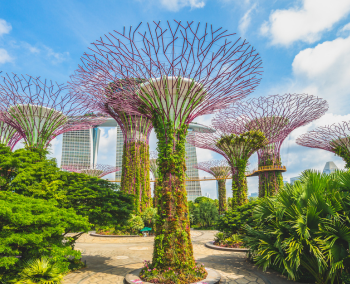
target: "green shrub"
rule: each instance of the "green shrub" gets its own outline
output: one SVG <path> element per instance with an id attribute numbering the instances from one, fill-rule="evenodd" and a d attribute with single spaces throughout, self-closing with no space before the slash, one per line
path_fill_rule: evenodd
<path id="1" fill-rule="evenodd" d="M 234 210 L 226 211 L 223 216 L 221 216 L 217 223 L 217 229 L 224 233 L 228 236 L 234 234 L 243 233 L 244 227 L 247 224 L 254 227 L 253 209 L 259 204 L 259 200 L 254 200 L 256 201 L 249 202 L 243 205 L 239 206 Z"/>
<path id="2" fill-rule="evenodd" d="M 131 217 L 127 222 L 127 227 L 129 231 L 135 234 L 138 234 L 140 230 L 144 228 L 144 223 L 141 217 L 136 215 L 131 215 Z"/>
<path id="3" fill-rule="evenodd" d="M 87 218 L 77 215 L 73 209 L 57 208 L 57 202 L 53 200 L 47 201 L 24 196 L 10 192 L 0 192 L 0 256 L 0 275 L 4 275 L 13 273 L 19 269 L 18 264 L 19 260 L 26 261 L 39 258 L 45 256 L 51 257 L 54 262 L 61 263 L 64 270 L 68 271 L 69 262 L 66 257 L 81 258 L 81 253 L 73 249 L 75 240 L 64 236 L 70 232 L 87 232 L 90 228 Z"/>
<path id="4" fill-rule="evenodd" d="M 195 208 L 193 212 L 194 217 L 195 221 L 203 227 L 210 227 L 214 225 L 218 219 L 219 215 L 218 211 L 214 203 L 209 201 L 201 201 Z"/>
<path id="5" fill-rule="evenodd" d="M 293 186 L 287 185 L 274 197 L 264 199 L 254 210 L 253 216 L 259 226 L 255 228 L 246 225 L 247 236 L 245 240 L 246 244 L 251 250 L 254 261 L 265 269 L 271 266 L 276 266 L 288 275 L 289 279 L 296 280 L 301 279 L 303 271 L 315 278 L 316 283 L 343 283 L 341 279 L 350 269 L 350 256 L 349 252 L 350 242 L 350 172 L 339 172 L 329 175 L 309 171 L 303 173 L 300 183 L 296 182 Z"/>

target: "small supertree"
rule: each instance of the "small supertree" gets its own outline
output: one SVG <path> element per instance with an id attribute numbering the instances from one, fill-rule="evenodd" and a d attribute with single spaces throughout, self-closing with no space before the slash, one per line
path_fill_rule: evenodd
<path id="1" fill-rule="evenodd" d="M 15 129 L 19 135 L 23 138 L 27 148 L 32 149 L 36 148 L 43 149 L 47 147 L 52 139 L 61 134 L 69 131 L 76 130 L 89 129 L 94 126 L 102 123 L 107 119 L 90 115 L 86 115 L 86 109 L 81 106 L 76 98 L 65 92 L 65 87 L 61 85 L 55 84 L 50 81 L 43 81 L 39 78 L 34 78 L 29 76 L 7 75 L 2 80 L 0 84 L 0 102 L 1 120 Z"/>
<path id="2" fill-rule="evenodd" d="M 216 114 L 213 120 L 213 125 L 222 131 L 237 133 L 237 129 L 248 131 L 260 130 L 269 141 L 269 144 L 261 148 L 257 151 L 258 155 L 259 177 L 259 197 L 274 195 L 283 185 L 283 179 L 281 169 L 282 161 L 281 163 L 280 150 L 281 146 L 286 137 L 295 129 L 321 117 L 328 110 L 328 105 L 326 101 L 320 98 L 311 95 L 303 94 L 286 94 L 284 95 L 274 95 L 265 97 L 261 97 L 239 102 L 235 104 L 231 107 Z M 272 166 L 275 170 L 262 171 L 262 166 Z"/>
<path id="3" fill-rule="evenodd" d="M 197 133 L 189 135 L 187 139 L 188 143 L 200 148 L 211 150 L 222 155 L 227 161 L 231 169 L 232 181 L 232 192 L 233 196 L 232 201 L 232 207 L 234 208 L 247 202 L 247 195 L 248 191 L 246 178 L 245 174 L 249 159 L 253 153 L 268 143 L 268 141 L 261 131 L 251 131 L 243 132 L 236 128 L 235 132 L 241 134 L 237 134 L 229 132 L 224 132 L 213 127 L 217 131 L 214 133 Z"/>
<path id="4" fill-rule="evenodd" d="M 17 132 L 15 128 L 14 128 L 2 121 L 0 121 L 0 143 L 9 147 L 10 147 L 12 151 L 14 147 L 17 143 L 22 138 L 20 134 Z"/>
<path id="5" fill-rule="evenodd" d="M 210 160 L 212 161 L 201 162 L 196 165 L 192 166 L 200 170 L 202 170 L 212 175 L 217 179 L 218 185 L 218 189 L 219 209 L 219 214 L 223 214 L 227 209 L 226 190 L 226 181 L 229 176 L 230 176 L 231 172 L 231 168 L 227 162 L 226 160 Z"/>
<path id="6" fill-rule="evenodd" d="M 101 178 L 104 176 L 114 172 L 120 171 L 120 169 L 114 166 L 107 165 L 101 164 L 96 164 L 95 166 L 91 167 L 84 167 L 80 165 L 72 165 L 62 166 L 61 168 L 67 171 L 73 172 L 86 174 L 90 176 L 95 177 Z"/>
<path id="7" fill-rule="evenodd" d="M 177 279 L 179 283 L 199 280 L 198 276 L 190 279 L 183 275 L 195 275 L 195 265 L 190 237 L 190 228 L 185 183 L 185 144 L 188 124 L 198 116 L 212 113 L 218 109 L 224 108 L 235 101 L 244 97 L 253 91 L 260 81 L 261 63 L 258 53 L 247 43 L 221 29 L 214 29 L 206 24 L 202 25 L 191 22 L 182 23 L 176 21 L 163 25 L 159 22 L 148 23 L 143 31 L 140 25 L 121 32 L 116 31 L 94 43 L 93 54 L 84 54 L 83 64 L 74 76 L 93 91 L 106 90 L 111 82 L 122 82 L 123 95 L 119 95 L 119 101 L 111 100 L 115 107 L 127 107 L 129 111 L 145 116 L 151 120 L 158 139 L 158 179 L 156 191 L 158 214 L 152 266 L 162 271 L 171 267 L 174 272 L 178 273 Z M 139 77 L 142 83 L 134 79 Z"/>
<path id="8" fill-rule="evenodd" d="M 346 163 L 345 168 L 350 169 L 350 121 L 344 121 L 342 122 L 326 126 L 319 127 L 300 136 L 296 139 L 296 143 L 302 146 L 321 149 L 329 151 L 335 154 L 343 159 Z"/>

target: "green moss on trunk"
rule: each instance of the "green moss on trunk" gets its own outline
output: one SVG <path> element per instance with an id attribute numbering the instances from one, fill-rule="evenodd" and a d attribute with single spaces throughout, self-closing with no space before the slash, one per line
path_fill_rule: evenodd
<path id="1" fill-rule="evenodd" d="M 221 180 L 217 180 L 218 184 L 218 188 L 219 204 L 219 213 L 220 215 L 224 213 L 227 209 L 226 194 L 226 179 L 219 179 Z"/>
<path id="2" fill-rule="evenodd" d="M 282 172 L 278 171 L 267 171 L 259 174 L 259 197 L 263 197 L 272 196 L 277 193 L 279 189 L 283 187 L 283 179 Z M 273 165 L 280 166 L 282 165 L 281 161 L 279 157 L 275 157 L 274 155 L 266 153 L 260 160 L 261 160 L 259 163 L 259 167 L 266 166 L 271 166 Z"/>
<path id="3" fill-rule="evenodd" d="M 196 266 L 193 255 L 193 249 L 190 237 L 190 224 L 188 211 L 187 196 L 185 185 L 185 173 L 186 169 L 185 156 L 185 140 L 187 132 L 187 125 L 182 125 L 178 130 L 174 130 L 174 126 L 171 122 L 155 121 L 153 123 L 158 140 L 158 150 L 159 154 L 158 159 L 158 178 L 155 192 L 157 200 L 158 217 L 157 220 L 152 266 L 158 269 L 168 269 L 170 266 L 174 271 L 182 272 L 191 269 Z"/>
<path id="4" fill-rule="evenodd" d="M 243 160 L 236 160 L 236 164 L 237 166 L 236 168 L 232 170 L 232 190 L 233 194 L 232 203 L 232 208 L 235 208 L 242 205 L 248 201 L 247 196 L 248 189 L 247 186 L 247 182 L 245 174 L 247 164 L 247 160 L 245 159 L 241 159 Z"/>

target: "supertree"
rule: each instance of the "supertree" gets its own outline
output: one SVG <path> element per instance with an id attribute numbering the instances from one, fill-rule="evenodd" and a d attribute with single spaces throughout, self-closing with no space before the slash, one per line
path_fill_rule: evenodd
<path id="1" fill-rule="evenodd" d="M 88 129 L 105 121 L 105 118 L 88 115 L 85 109 L 78 104 L 77 99 L 68 93 L 64 93 L 65 87 L 46 80 L 43 81 L 39 78 L 35 78 L 28 76 L 20 76 L 16 75 L 10 76 L 7 74 L 2 80 L 0 84 L 0 108 L 1 114 L 0 119 L 8 125 L 15 129 L 19 135 L 23 138 L 27 148 L 32 149 L 43 149 L 47 147 L 52 139 L 65 132 L 75 130 Z"/>
<path id="2" fill-rule="evenodd" d="M 274 195 L 283 185 L 282 168 L 280 153 L 281 145 L 287 136 L 295 129 L 321 117 L 328 110 L 328 105 L 326 101 L 320 98 L 311 95 L 303 94 L 286 94 L 284 95 L 274 95 L 265 97 L 261 97 L 239 102 L 227 109 L 219 112 L 213 119 L 213 125 L 223 131 L 230 131 L 235 132 L 236 129 L 244 129 L 244 131 L 253 131 L 258 130 L 263 133 L 270 143 L 257 151 L 258 156 L 259 176 L 259 197 Z"/>
<path id="3" fill-rule="evenodd" d="M 350 167 L 350 121 L 343 121 L 343 122 L 326 126 L 319 127 L 300 136 L 296 139 L 296 143 L 302 146 L 313 148 L 323 149 L 331 152 L 342 158 L 346 164 L 345 166 L 348 170 Z"/>
<path id="4" fill-rule="evenodd" d="M 14 147 L 17 143 L 22 138 L 20 134 L 17 132 L 15 128 L 14 128 L 2 121 L 0 121 L 0 143 L 9 147 L 10 147 L 12 151 Z"/>
<path id="5" fill-rule="evenodd" d="M 101 164 L 96 164 L 95 166 L 91 167 L 84 167 L 80 165 L 76 165 L 62 166 L 61 168 L 67 171 L 73 172 L 86 174 L 93 177 L 97 177 L 100 178 L 111 173 L 115 172 L 120 171 L 120 169 L 114 166 L 107 165 Z"/>
<path id="6" fill-rule="evenodd" d="M 153 175 L 155 180 L 158 178 L 158 167 L 157 163 L 158 153 L 157 151 L 150 151 L 150 171 L 151 171 Z"/>
<path id="7" fill-rule="evenodd" d="M 214 127 L 211 127 L 217 130 L 213 133 L 197 133 L 189 135 L 187 142 L 197 147 L 210 150 L 222 155 L 227 161 L 231 169 L 232 181 L 232 192 L 233 196 L 232 201 L 232 209 L 247 202 L 247 193 L 248 191 L 246 178 L 245 174 L 249 159 L 253 153 L 268 143 L 268 141 L 261 131 L 243 131 L 242 129 L 236 128 L 234 132 L 226 132 Z"/>
<path id="8" fill-rule="evenodd" d="M 227 162 L 226 160 L 210 160 L 212 161 L 201 162 L 196 165 L 192 166 L 200 170 L 202 170 L 212 175 L 217 179 L 218 185 L 219 212 L 221 214 L 227 210 L 226 193 L 226 181 L 229 176 L 230 176 L 231 172 L 231 168 Z"/>
<path id="9" fill-rule="evenodd" d="M 162 270 L 172 267 L 174 272 L 179 273 L 178 278 L 179 283 L 187 283 L 188 279 L 182 279 L 185 271 L 193 275 L 195 265 L 191 241 L 187 201 L 185 186 L 185 141 L 188 124 L 198 116 L 212 113 L 218 109 L 224 108 L 235 101 L 244 97 L 253 91 L 260 81 L 261 67 L 261 60 L 252 46 L 220 28 L 215 29 L 207 24 L 202 25 L 191 22 L 182 23 L 175 21 L 171 23 L 167 21 L 165 25 L 159 22 L 147 23 L 146 29 L 142 29 L 142 23 L 133 28 L 120 32 L 116 31 L 94 42 L 93 53 L 83 55 L 83 63 L 74 76 L 85 82 L 86 86 L 98 92 L 109 87 L 110 82 L 122 82 L 123 95 L 117 100 L 111 100 L 115 107 L 128 108 L 129 111 L 145 116 L 151 120 L 158 139 L 158 179 L 156 191 L 158 215 L 152 267 Z"/>

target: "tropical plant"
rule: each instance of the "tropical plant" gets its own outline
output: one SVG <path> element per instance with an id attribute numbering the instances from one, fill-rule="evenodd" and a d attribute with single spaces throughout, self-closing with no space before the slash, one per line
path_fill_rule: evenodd
<path id="1" fill-rule="evenodd" d="M 193 212 L 196 222 L 200 224 L 203 227 L 208 227 L 213 226 L 218 219 L 219 215 L 218 210 L 214 203 L 209 201 L 204 201 L 200 203 L 196 207 Z"/>
<path id="2" fill-rule="evenodd" d="M 273 265 L 281 269 L 288 275 L 289 279 L 296 280 L 302 277 L 302 272 L 312 275 L 317 283 L 342 283 L 341 277 L 350 271 L 350 256 L 349 252 L 350 240 L 350 172 L 338 172 L 328 175 L 312 171 L 305 171 L 302 175 L 301 181 L 296 182 L 293 186 L 287 185 L 274 197 L 263 199 L 259 205 L 254 209 L 253 216 L 259 225 L 255 228 L 245 225 L 247 236 L 244 243 L 250 248 L 254 261 L 265 269 Z"/>
<path id="3" fill-rule="evenodd" d="M 152 228 L 156 227 L 155 226 L 157 213 L 157 209 L 155 208 L 148 208 L 143 212 L 141 213 L 141 217 L 145 225 L 146 226 Z"/>
<path id="4" fill-rule="evenodd" d="M 36 283 L 41 284 L 58 284 L 62 283 L 63 275 L 60 268 L 58 264 L 51 261 L 45 257 L 39 258 L 41 259 L 30 260 L 25 263 L 25 267 L 23 269 L 19 274 L 19 281 L 16 282 L 16 284 L 32 284 Z"/>
<path id="5" fill-rule="evenodd" d="M 140 230 L 144 228 L 144 223 L 141 217 L 136 215 L 131 215 L 131 217 L 127 222 L 127 226 L 128 230 L 136 234 L 139 233 Z"/>

